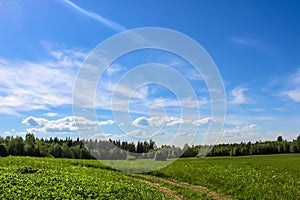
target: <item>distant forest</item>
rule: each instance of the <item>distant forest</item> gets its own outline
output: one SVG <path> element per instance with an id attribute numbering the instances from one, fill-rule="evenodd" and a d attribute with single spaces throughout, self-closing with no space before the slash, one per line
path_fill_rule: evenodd
<path id="1" fill-rule="evenodd" d="M 201 157 L 200 152 L 201 148 L 209 149 L 207 156 L 233 156 L 256 155 L 270 154 L 291 153 L 300 153 L 300 135 L 292 141 L 288 141 L 279 136 L 276 141 L 258 141 L 254 143 L 248 142 L 247 143 L 221 144 L 213 146 L 204 146 L 198 145 L 188 146 L 187 144 L 182 148 L 167 145 L 163 145 L 158 148 L 153 140 L 147 141 L 138 141 L 137 143 L 110 139 L 107 141 L 99 140 L 81 140 L 78 138 L 74 140 L 68 137 L 64 139 L 55 138 L 43 139 L 36 138 L 33 134 L 27 132 L 25 138 L 8 136 L 4 138 L 0 136 L 0 156 L 3 157 L 11 155 L 16 156 L 52 157 L 59 158 L 92 159 L 124 159 L 133 160 L 137 158 L 164 160 L 171 158 L 186 157 Z"/>

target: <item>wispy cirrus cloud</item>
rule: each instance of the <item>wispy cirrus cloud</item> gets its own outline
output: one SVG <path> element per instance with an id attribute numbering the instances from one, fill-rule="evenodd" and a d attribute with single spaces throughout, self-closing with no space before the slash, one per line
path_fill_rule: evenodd
<path id="1" fill-rule="evenodd" d="M 247 46 L 255 49 L 259 51 L 269 55 L 272 54 L 272 50 L 271 49 L 267 47 L 267 45 L 263 43 L 263 41 L 254 38 L 242 36 L 236 36 L 231 38 L 232 41 L 237 44 Z"/>
<path id="2" fill-rule="evenodd" d="M 111 65 L 106 69 L 106 73 L 107 73 L 109 77 L 115 74 L 116 73 L 117 73 L 125 69 L 124 67 L 119 64 L 115 63 Z"/>
<path id="3" fill-rule="evenodd" d="M 80 65 L 86 54 L 80 50 L 64 49 L 56 50 L 49 50 L 49 54 L 53 57 L 50 59 L 43 59 L 39 61 L 19 60 L 14 61 L 0 57 L 0 113 L 18 115 L 20 111 L 25 111 L 41 109 L 46 109 L 72 103 L 72 95 L 73 83 Z"/>
<path id="4" fill-rule="evenodd" d="M 300 69 L 299 67 L 295 74 L 290 75 L 287 80 L 289 80 L 288 83 L 288 89 L 282 93 L 284 94 L 282 95 L 288 95 L 286 96 L 295 102 L 300 102 Z"/>
<path id="5" fill-rule="evenodd" d="M 135 88 L 128 84 L 120 84 L 116 81 L 113 81 L 108 79 L 104 79 L 98 84 L 102 87 L 98 87 L 96 93 L 95 104 L 96 108 L 117 111 L 123 111 L 127 112 L 129 107 L 129 112 L 140 114 L 144 114 L 149 112 L 149 108 L 158 107 L 166 109 L 189 109 L 190 113 L 194 113 L 200 107 L 209 107 L 209 101 L 207 97 L 203 96 L 195 98 L 189 97 L 187 94 L 185 98 L 178 99 L 167 92 L 165 95 L 162 95 L 165 90 L 160 88 L 155 85 L 142 85 L 141 87 Z M 85 92 L 89 93 L 93 93 L 88 95 L 91 96 L 95 94 L 93 90 Z"/>
<path id="6" fill-rule="evenodd" d="M 300 68 L 297 68 L 293 73 L 285 74 L 287 75 L 275 76 L 271 77 L 271 79 L 269 82 L 269 86 L 265 89 L 269 92 L 272 92 L 273 96 L 277 97 L 283 97 L 292 101 L 296 103 L 300 103 Z M 287 109 L 281 107 L 279 108 L 274 108 L 274 110 L 278 110 L 282 111 Z"/>
<path id="7" fill-rule="evenodd" d="M 286 95 L 292 100 L 296 102 L 300 102 L 300 88 L 298 89 L 290 90 L 286 92 Z"/>
<path id="8" fill-rule="evenodd" d="M 259 44 L 256 43 L 259 43 L 255 40 L 250 38 L 242 37 L 233 37 L 232 40 L 233 41 L 239 44 L 250 46 L 255 47 Z"/>
<path id="9" fill-rule="evenodd" d="M 68 5 L 72 8 L 79 12 L 79 13 L 89 17 L 95 20 L 99 23 L 104 25 L 111 29 L 112 29 L 118 32 L 127 30 L 126 28 L 117 23 L 91 11 L 86 10 L 82 8 L 76 4 L 71 1 L 67 0 L 62 0 L 64 3 Z"/>

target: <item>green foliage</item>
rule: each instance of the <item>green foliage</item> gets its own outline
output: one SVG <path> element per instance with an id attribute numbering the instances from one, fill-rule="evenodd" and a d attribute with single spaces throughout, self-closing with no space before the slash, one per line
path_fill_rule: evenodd
<path id="1" fill-rule="evenodd" d="M 63 149 L 62 149 L 61 145 L 60 145 L 56 143 L 52 143 L 50 147 L 50 149 L 49 153 L 56 158 L 61 158 L 63 153 Z"/>
<path id="2" fill-rule="evenodd" d="M 199 151 L 201 147 L 200 145 L 194 146 L 194 145 L 191 147 L 190 147 L 186 144 L 183 149 L 184 151 L 184 152 L 181 157 L 196 157 L 199 153 Z"/>
<path id="3" fill-rule="evenodd" d="M 70 148 L 73 158 L 79 159 L 80 157 L 80 146 L 74 146 L 70 147 Z"/>
<path id="4" fill-rule="evenodd" d="M 6 144 L 0 144 L 0 156 L 3 157 L 7 156 L 8 154 L 7 149 L 5 145 Z"/>
<path id="5" fill-rule="evenodd" d="M 282 142 L 283 140 L 282 136 L 280 136 L 277 138 L 277 142 Z"/>
<path id="6" fill-rule="evenodd" d="M 25 137 L 25 140 L 26 144 L 31 145 L 29 146 L 34 146 L 35 144 L 35 136 L 33 134 L 27 133 Z"/>
<path id="7" fill-rule="evenodd" d="M 11 155 L 15 155 L 20 156 L 24 155 L 24 148 L 25 144 L 23 138 L 18 136 L 15 138 L 10 140 L 8 147 L 8 153 Z"/>
<path id="8" fill-rule="evenodd" d="M 289 142 L 285 140 L 283 140 L 282 136 L 279 136 L 276 141 L 264 141 L 266 142 L 259 141 L 254 143 L 248 142 L 249 143 L 231 144 L 221 144 L 213 146 L 212 150 L 213 151 L 209 152 L 208 156 L 234 156 L 255 155 L 280 154 L 283 153 L 300 153 L 300 135 L 298 136 L 299 140 L 297 139 Z"/>
<path id="9" fill-rule="evenodd" d="M 183 157 L 192 157 L 215 156 L 235 156 L 254 155 L 292 153 L 300 153 L 300 135 L 292 141 L 283 140 L 282 136 L 279 136 L 276 141 L 255 142 L 255 143 L 247 142 L 249 143 L 231 144 L 221 144 L 213 146 L 205 145 L 207 146 L 194 145 L 190 147 L 186 144 L 183 149 L 174 146 L 167 145 L 163 145 L 159 148 L 157 148 L 153 140 L 148 141 L 138 141 L 136 146 L 133 142 L 122 141 L 118 140 L 114 141 L 80 140 L 74 140 L 67 138 L 64 140 L 58 138 L 42 139 L 35 138 L 33 134 L 28 133 L 25 137 L 25 141 L 22 137 L 11 137 L 9 136 L 5 138 L 0 137 L 0 156 L 8 156 L 6 155 L 21 156 L 48 157 L 63 158 L 114 160 L 125 160 L 129 156 L 133 156 L 138 159 L 154 159 L 158 161 L 164 161 L 168 159 Z"/>
<path id="10" fill-rule="evenodd" d="M 8 136 L 6 139 L 0 137 L 0 156 L 6 156 L 8 155 L 19 156 L 51 157 L 60 158 L 93 159 L 110 159 L 114 160 L 125 159 L 127 158 L 127 151 L 134 153 L 140 152 L 140 154 L 135 156 L 147 155 L 146 153 L 154 150 L 155 146 L 155 142 L 151 140 L 148 142 L 146 141 L 142 142 L 138 141 L 137 148 L 133 142 L 129 143 L 126 141 L 120 142 L 119 140 L 115 141 L 110 140 L 108 141 L 91 141 L 79 140 L 79 138 L 76 140 L 72 140 L 71 138 L 67 138 L 64 140 L 58 138 L 42 139 L 35 138 L 34 134 L 27 133 L 25 137 L 25 141 L 22 137 L 16 137 L 16 138 Z M 154 158 L 154 154 L 153 152 L 149 158 Z M 91 152 L 87 149 L 91 149 Z"/>
<path id="11" fill-rule="evenodd" d="M 72 152 L 69 147 L 67 143 L 63 143 L 62 148 L 62 157 L 65 158 L 73 158 L 73 156 Z"/>

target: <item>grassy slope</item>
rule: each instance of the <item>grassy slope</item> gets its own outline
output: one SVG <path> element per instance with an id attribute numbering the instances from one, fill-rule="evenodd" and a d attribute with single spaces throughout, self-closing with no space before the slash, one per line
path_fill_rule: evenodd
<path id="1" fill-rule="evenodd" d="M 104 166 L 97 161 L 58 159 L 21 157 L 10 157 L 0 158 L 0 199 L 171 199 L 166 194 L 157 189 L 145 184 L 136 181 L 126 176 L 122 173 L 110 170 L 102 169 Z"/>

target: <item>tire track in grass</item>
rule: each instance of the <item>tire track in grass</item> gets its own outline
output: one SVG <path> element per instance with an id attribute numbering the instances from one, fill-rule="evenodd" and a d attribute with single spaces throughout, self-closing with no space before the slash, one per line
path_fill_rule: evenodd
<path id="1" fill-rule="evenodd" d="M 142 179 L 131 176 L 128 176 L 131 178 L 139 182 L 142 182 L 151 186 L 157 188 L 162 191 L 166 193 L 168 195 L 177 200 L 185 199 L 184 198 L 184 197 L 178 194 L 172 190 L 157 183 L 152 182 Z"/>
<path id="2" fill-rule="evenodd" d="M 208 189 L 208 188 L 201 186 L 196 185 L 192 185 L 188 183 L 184 182 L 177 182 L 177 181 L 159 177 L 147 175 L 142 175 L 138 174 L 140 175 L 133 175 L 135 176 L 130 175 L 128 175 L 136 180 L 146 181 L 144 182 L 147 183 L 152 184 L 154 183 L 150 181 L 149 180 L 150 179 L 154 179 L 176 186 L 183 188 L 191 189 L 191 190 L 199 192 L 204 194 L 216 200 L 230 200 L 231 198 L 217 193 Z M 170 191 L 171 191 L 176 194 L 179 198 L 180 199 L 185 199 L 183 196 L 179 195 L 175 192 L 163 186 L 161 187 L 163 187 Z M 153 184 L 160 185 L 161 186 L 160 184 L 156 183 Z M 146 179 L 148 179 L 147 180 L 143 180 Z"/>
<path id="3" fill-rule="evenodd" d="M 166 182 L 174 185 L 181 186 L 185 188 L 196 190 L 205 194 L 211 197 L 216 200 L 230 200 L 231 198 L 225 196 L 217 193 L 208 189 L 208 188 L 201 186 L 196 185 L 192 185 L 186 182 L 178 182 L 176 181 L 163 178 L 161 178 L 154 176 L 149 176 L 152 178 Z"/>

